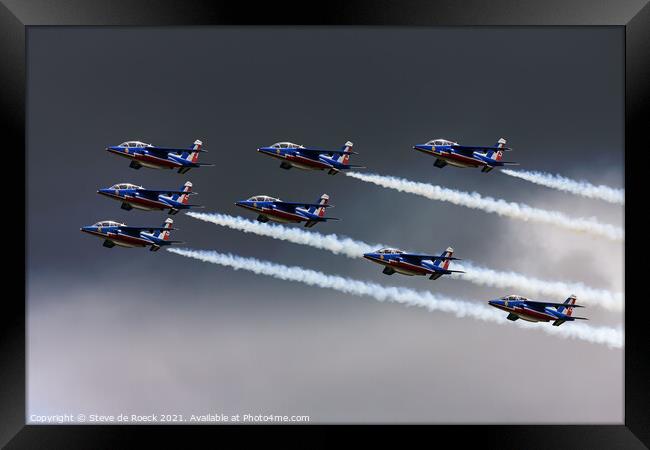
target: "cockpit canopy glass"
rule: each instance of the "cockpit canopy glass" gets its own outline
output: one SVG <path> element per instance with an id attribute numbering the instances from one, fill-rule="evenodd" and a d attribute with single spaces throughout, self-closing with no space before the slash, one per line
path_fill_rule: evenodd
<path id="1" fill-rule="evenodd" d="M 304 148 L 302 145 L 296 144 L 289 142 L 280 142 L 272 145 L 271 148 L 284 149 L 295 149 Z"/>
<path id="2" fill-rule="evenodd" d="M 101 221 L 94 224 L 95 227 L 107 227 L 120 226 L 124 226 L 125 224 L 114 221 Z"/>
<path id="3" fill-rule="evenodd" d="M 457 145 L 457 143 L 445 139 L 437 138 L 439 139 L 435 139 L 428 142 L 427 145 L 440 146 Z"/>
<path id="4" fill-rule="evenodd" d="M 396 249 L 387 248 L 383 248 L 379 250 L 375 253 L 384 254 L 393 254 L 398 253 L 396 254 L 404 253 L 402 250 Z"/>
<path id="5" fill-rule="evenodd" d="M 510 295 L 503 298 L 504 300 L 513 301 L 517 301 L 526 300 L 526 298 L 520 296 L 514 295 Z"/>
<path id="6" fill-rule="evenodd" d="M 248 199 L 248 201 L 259 202 L 271 202 L 280 201 L 279 199 L 264 195 L 258 195 L 252 197 Z"/>
<path id="7" fill-rule="evenodd" d="M 114 185 L 109 189 L 143 189 L 143 187 L 129 183 L 119 183 Z"/>
<path id="8" fill-rule="evenodd" d="M 126 141 L 119 145 L 122 147 L 135 148 L 139 148 L 150 147 L 153 145 L 138 141 Z"/>

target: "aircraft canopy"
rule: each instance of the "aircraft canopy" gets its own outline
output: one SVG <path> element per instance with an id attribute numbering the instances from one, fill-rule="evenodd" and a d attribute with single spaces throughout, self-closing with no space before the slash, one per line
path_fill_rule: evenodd
<path id="1" fill-rule="evenodd" d="M 129 183 L 119 183 L 114 185 L 109 189 L 143 189 L 143 187 Z"/>
<path id="2" fill-rule="evenodd" d="M 379 250 L 375 253 L 386 254 L 393 254 L 397 253 L 397 254 L 401 253 L 405 253 L 401 250 L 397 249 L 386 248 L 384 248 Z"/>
<path id="3" fill-rule="evenodd" d="M 515 295 L 510 295 L 503 298 L 505 300 L 512 301 L 516 301 L 527 300 L 527 298 L 521 296 Z"/>
<path id="4" fill-rule="evenodd" d="M 101 221 L 96 223 L 95 222 L 94 226 L 99 227 L 106 227 L 121 226 L 125 226 L 125 224 L 114 221 Z"/>
<path id="5" fill-rule="evenodd" d="M 135 148 L 139 148 L 150 147 L 153 145 L 138 141 L 126 141 L 119 145 L 122 147 Z"/>
<path id="6" fill-rule="evenodd" d="M 302 145 L 296 144 L 289 142 L 280 142 L 272 145 L 271 147 L 281 149 L 279 148 L 286 149 L 295 149 L 304 148 Z"/>
<path id="7" fill-rule="evenodd" d="M 259 202 L 269 202 L 280 201 L 279 199 L 264 195 L 258 195 L 252 197 L 248 199 L 248 201 Z"/>
<path id="8" fill-rule="evenodd" d="M 439 138 L 431 140 L 426 144 L 428 145 L 440 146 L 447 145 L 457 145 L 457 143 L 444 139 Z"/>

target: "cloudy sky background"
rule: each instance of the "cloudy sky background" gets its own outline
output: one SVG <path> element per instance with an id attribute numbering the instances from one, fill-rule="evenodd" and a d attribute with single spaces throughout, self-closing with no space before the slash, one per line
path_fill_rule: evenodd
<path id="1" fill-rule="evenodd" d="M 167 216 L 162 213 L 120 210 L 119 203 L 96 195 L 97 188 L 128 181 L 150 188 L 176 188 L 191 179 L 205 210 L 255 218 L 232 203 L 259 193 L 293 201 L 311 201 L 328 192 L 336 206 L 330 214 L 343 220 L 318 225 L 314 230 L 424 252 L 438 252 L 452 244 L 457 256 L 497 270 L 512 270 L 545 279 L 583 282 L 593 287 L 623 292 L 623 244 L 554 227 L 518 221 L 390 190 L 338 175 L 280 169 L 277 161 L 257 154 L 256 147 L 286 140 L 306 145 L 337 148 L 350 139 L 359 153 L 351 162 L 368 166 L 367 172 L 393 175 L 500 198 L 623 226 L 623 207 L 558 192 L 500 174 L 433 166 L 433 159 L 412 150 L 413 145 L 439 136 L 470 145 L 492 145 L 502 135 L 515 150 L 506 155 L 526 168 L 617 187 L 623 187 L 623 31 L 618 28 L 140 28 L 35 28 L 28 32 L 28 413 L 306 414 L 323 423 L 402 422 L 445 423 L 623 423 L 623 351 L 518 328 L 504 318 L 503 324 L 484 323 L 267 278 L 187 259 L 162 251 L 101 247 L 101 241 L 79 232 L 80 226 L 108 219 L 158 226 Z M 218 250 L 394 286 L 405 286 L 478 303 L 510 293 L 443 277 L 435 283 L 423 277 L 383 276 L 380 266 L 301 246 L 224 229 L 177 214 L 173 238 L 185 241 L 187 247 Z M 217 165 L 180 175 L 175 172 L 130 169 L 127 161 L 103 150 L 131 138 L 164 146 L 188 146 L 198 137 L 209 152 L 200 159 Z M 623 315 L 593 307 L 581 311 L 593 326 L 622 324 Z"/>

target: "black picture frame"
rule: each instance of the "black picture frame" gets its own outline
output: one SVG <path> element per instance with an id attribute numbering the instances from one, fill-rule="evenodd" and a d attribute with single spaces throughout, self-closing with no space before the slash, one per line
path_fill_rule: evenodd
<path id="1" fill-rule="evenodd" d="M 26 28 L 36 26 L 149 26 L 241 25 L 484 26 L 619 26 L 625 28 L 625 184 L 626 194 L 625 223 L 626 243 L 635 243 L 645 222 L 642 213 L 635 219 L 633 210 L 641 195 L 641 178 L 648 169 L 643 160 L 648 151 L 646 133 L 650 94 L 650 5 L 647 0 L 631 0 L 606 2 L 585 0 L 519 1 L 515 0 L 469 1 L 439 0 L 419 1 L 338 0 L 318 3 L 207 1 L 160 0 L 156 1 L 100 0 L 2 0 L 0 7 L 0 44 L 3 62 L 0 66 L 0 111 L 2 119 L 5 174 L 18 178 L 9 185 L 24 187 L 23 227 L 4 219 L 11 232 L 11 257 L 4 265 L 5 282 L 17 290 L 6 289 L 2 304 L 0 394 L 0 443 L 8 448 L 115 448 L 127 446 L 133 436 L 146 432 L 149 438 L 168 440 L 173 433 L 185 438 L 194 437 L 194 433 L 223 435 L 251 431 L 250 427 L 142 426 L 25 425 L 26 364 L 25 345 L 26 251 L 26 156 L 22 161 L 19 154 L 26 154 L 25 114 L 26 110 Z M 650 366 L 647 345 L 650 340 L 646 316 L 648 300 L 641 293 L 642 264 L 635 264 L 635 254 L 645 254 L 634 244 L 626 245 L 625 370 L 625 417 L 623 425 L 437 426 L 432 431 L 425 426 L 423 437 L 430 443 L 472 441 L 491 448 L 643 448 L 650 445 Z M 278 426 L 252 427 L 277 436 Z M 322 426 L 302 426 L 317 430 L 323 443 L 327 439 Z M 20 209 L 6 204 L 5 215 L 15 216 Z M 386 428 L 369 430 L 376 437 L 384 437 Z M 14 231 L 23 230 L 23 246 Z M 337 438 L 331 438 L 333 444 L 341 441 Z"/>

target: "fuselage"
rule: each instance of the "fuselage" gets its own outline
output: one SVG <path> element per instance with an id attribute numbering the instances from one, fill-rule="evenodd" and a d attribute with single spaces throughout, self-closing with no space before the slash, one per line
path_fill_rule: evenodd
<path id="1" fill-rule="evenodd" d="M 117 226 L 108 226 L 104 227 L 98 226 L 85 226 L 80 229 L 80 231 L 87 233 L 96 237 L 110 241 L 119 246 L 132 248 L 135 247 L 145 247 L 149 245 L 161 245 L 162 240 L 157 238 L 152 234 L 141 231 L 139 233 L 129 234 L 121 232 Z"/>
<path id="2" fill-rule="evenodd" d="M 414 149 L 443 160 L 453 166 L 463 168 L 474 168 L 488 166 L 497 166 L 501 164 L 499 162 L 489 158 L 483 153 L 475 151 L 471 155 L 461 154 L 454 151 L 453 146 L 449 145 L 441 145 L 419 144 L 413 147 Z"/>
<path id="3" fill-rule="evenodd" d="M 311 221 L 319 221 L 323 219 L 320 216 L 310 213 L 307 209 L 298 207 L 284 207 L 280 204 L 277 204 L 273 202 L 255 201 L 246 200 L 236 202 L 235 205 L 258 213 L 262 216 L 267 218 L 272 221 L 282 223 L 295 223 Z"/>
<path id="4" fill-rule="evenodd" d="M 515 315 L 524 320 L 531 322 L 546 322 L 560 320 L 567 321 L 571 321 L 575 318 L 559 312 L 554 307 L 533 305 L 529 304 L 522 300 L 514 300 L 496 299 L 488 302 L 491 306 Z"/>
<path id="5" fill-rule="evenodd" d="M 261 147 L 256 150 L 263 154 L 280 160 L 285 164 L 304 170 L 328 170 L 332 175 L 342 170 L 350 169 L 350 165 L 339 162 L 339 157 L 340 153 L 328 153 L 327 150 L 318 150 L 303 148 L 278 148 L 273 146 Z M 313 150 L 301 153 L 301 149 L 306 150 Z"/>
<path id="6" fill-rule="evenodd" d="M 107 147 L 106 150 L 112 153 L 137 162 L 140 166 L 156 169 L 176 169 L 186 167 L 193 167 L 194 165 L 187 162 L 183 161 L 180 154 L 170 153 L 163 157 L 144 147 L 142 148 L 133 148 L 118 146 Z"/>
<path id="7" fill-rule="evenodd" d="M 367 259 L 378 264 L 392 268 L 396 272 L 410 276 L 423 276 L 441 272 L 443 272 L 436 268 L 432 260 L 421 260 L 418 264 L 410 261 L 399 254 L 366 253 L 362 256 Z"/>
<path id="8" fill-rule="evenodd" d="M 138 189 L 115 189 L 107 188 L 96 191 L 100 194 L 113 199 L 121 201 L 130 205 L 134 208 L 147 211 L 162 210 L 170 210 L 189 209 L 187 205 L 174 200 L 172 197 L 160 194 L 153 196 L 146 196 L 138 192 Z"/>

